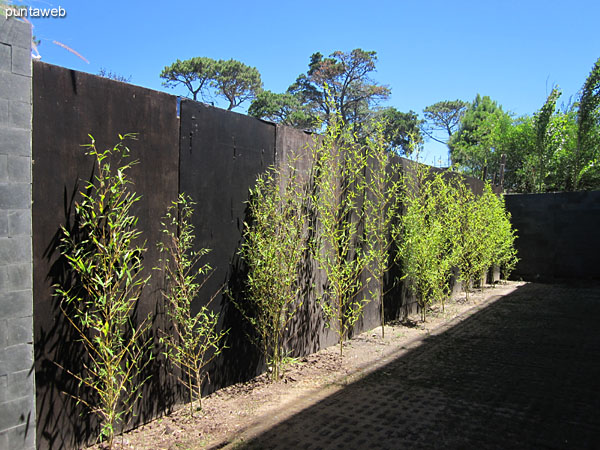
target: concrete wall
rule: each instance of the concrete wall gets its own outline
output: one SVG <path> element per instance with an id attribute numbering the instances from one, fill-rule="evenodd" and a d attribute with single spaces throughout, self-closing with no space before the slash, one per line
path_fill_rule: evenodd
<path id="1" fill-rule="evenodd" d="M 600 255 L 600 191 L 505 195 L 506 206 L 512 217 L 512 222 L 517 231 L 516 246 L 520 260 L 511 278 L 532 281 L 542 281 L 547 282 L 571 279 L 600 279 L 599 259 Z"/>
<path id="2" fill-rule="evenodd" d="M 30 26 L 26 23 L 0 17 L 0 449 L 18 450 L 35 448 L 35 407 L 33 362 L 32 269 L 31 184 L 31 35 Z"/>

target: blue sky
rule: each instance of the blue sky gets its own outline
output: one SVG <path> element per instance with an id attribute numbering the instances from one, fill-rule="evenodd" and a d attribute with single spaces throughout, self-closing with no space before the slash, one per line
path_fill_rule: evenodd
<path id="1" fill-rule="evenodd" d="M 356 48 L 376 51 L 378 56 L 377 71 L 372 78 L 392 88 L 392 97 L 385 105 L 422 114 L 423 108 L 438 101 L 460 99 L 471 102 L 477 93 L 489 96 L 515 115 L 531 114 L 540 108 L 554 83 L 562 88 L 564 102 L 577 93 L 600 53 L 600 1 L 552 1 L 488 1 L 333 1 L 189 1 L 157 2 L 130 0 L 111 1 L 71 0 L 29 0 L 27 4 L 38 8 L 63 7 L 67 13 L 65 18 L 33 19 L 34 33 L 42 42 L 39 49 L 43 61 L 96 74 L 101 67 L 132 79 L 131 83 L 163 91 L 159 74 L 164 67 L 177 59 L 204 56 L 219 59 L 234 58 L 257 68 L 261 73 L 265 89 L 281 93 L 307 68 L 310 55 L 318 51 L 326 55 L 336 50 L 349 51 Z M 446 147 L 431 141 L 425 144 L 425 162 L 448 160 Z M 89 60 L 89 64 L 53 43 L 54 39 L 69 46 Z M 185 89 L 167 91 L 185 96 Z"/>

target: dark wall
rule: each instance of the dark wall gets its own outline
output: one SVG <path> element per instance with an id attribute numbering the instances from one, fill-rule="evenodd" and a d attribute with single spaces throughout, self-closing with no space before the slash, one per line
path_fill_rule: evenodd
<path id="1" fill-rule="evenodd" d="M 75 370 L 82 362 L 82 355 L 53 295 L 52 285 L 68 279 L 65 262 L 61 259 L 57 248 L 60 226 L 72 227 L 74 203 L 92 175 L 93 161 L 79 145 L 91 142 L 88 133 L 95 137 L 97 148 L 102 150 L 117 143 L 119 134 L 138 132 L 138 141 L 129 141 L 131 157 L 140 161 L 129 173 L 135 183 L 133 189 L 142 196 L 134 211 L 139 218 L 138 228 L 143 230 L 148 249 L 143 260 L 147 274 L 158 262 L 156 243 L 160 236 L 158 218 L 164 214 L 168 205 L 176 198 L 178 190 L 178 154 L 179 142 L 176 97 L 43 63 L 35 63 L 33 75 L 33 181 L 34 330 L 39 448 L 71 448 L 83 441 L 96 431 L 93 421 L 74 406 L 74 401 L 62 392 L 76 392 L 76 384 L 59 366 Z M 146 392 L 152 391 L 140 420 L 146 415 L 166 408 L 170 398 L 164 391 L 165 375 L 156 364 Z M 155 328 L 164 317 L 160 304 L 160 277 L 154 277 L 143 292 L 138 313 L 140 318 L 152 313 Z"/>
<path id="2" fill-rule="evenodd" d="M 512 222 L 518 236 L 516 246 L 520 260 L 511 278 L 533 281 L 552 281 L 566 279 L 600 279 L 600 270 L 598 264 L 600 252 L 600 190 L 590 192 L 578 192 L 506 195 L 505 200 L 507 210 L 512 214 Z"/>
<path id="3" fill-rule="evenodd" d="M 205 386 L 205 394 L 236 382 L 248 380 L 265 370 L 265 363 L 257 348 L 247 337 L 253 333 L 232 302 L 243 302 L 247 270 L 238 253 L 241 247 L 244 222 L 250 220 L 246 203 L 249 199 L 249 189 L 254 186 L 257 176 L 274 164 L 283 170 L 293 160 L 302 177 L 307 180 L 311 164 L 310 152 L 307 147 L 313 140 L 312 136 L 301 131 L 230 112 L 184 99 L 181 104 L 180 191 L 190 194 L 195 204 L 194 223 L 197 249 L 207 248 L 212 250 L 204 259 L 213 269 L 194 304 L 197 308 L 210 302 L 211 309 L 220 314 L 221 328 L 229 330 L 226 349 L 210 368 L 210 384 Z M 306 354 L 335 343 L 335 336 L 325 329 L 313 291 L 307 288 L 306 296 L 302 309 L 291 326 L 288 347 L 296 354 Z M 320 277 L 313 265 L 306 275 L 307 286 Z"/>
<path id="4" fill-rule="evenodd" d="M 180 191 L 190 195 L 196 204 L 193 222 L 195 229 L 197 249 L 204 248 L 212 250 L 203 261 L 209 264 L 213 271 L 203 287 L 193 306 L 206 304 L 213 298 L 211 308 L 220 314 L 221 327 L 230 330 L 227 343 L 229 347 L 211 370 L 211 384 L 206 386 L 206 392 L 257 375 L 262 369 L 256 348 L 247 342 L 245 334 L 250 331 L 239 326 L 243 322 L 236 309 L 230 302 L 230 296 L 241 302 L 245 270 L 238 255 L 243 231 L 243 224 L 247 217 L 246 204 L 249 188 L 253 186 L 257 176 L 275 162 L 275 126 L 244 115 L 233 113 L 188 100 L 181 101 Z"/>
<path id="5" fill-rule="evenodd" d="M 180 101 L 180 120 L 177 116 L 177 99 L 169 95 L 42 63 L 35 63 L 33 77 L 34 110 L 33 115 L 33 200 L 34 324 L 39 448 L 73 448 L 96 436 L 98 423 L 63 392 L 77 392 L 76 382 L 65 372 L 82 364 L 84 355 L 61 311 L 52 286 L 70 282 L 67 264 L 59 256 L 60 227 L 73 228 L 74 204 L 93 175 L 93 161 L 79 145 L 90 142 L 88 133 L 95 137 L 98 150 L 114 146 L 120 134 L 138 132 L 138 140 L 129 142 L 133 158 L 140 161 L 129 173 L 135 191 L 142 196 L 134 211 L 148 249 L 144 258 L 146 273 L 160 264 L 156 244 L 161 238 L 160 219 L 180 192 L 188 193 L 196 204 L 194 219 L 196 248 L 212 249 L 204 259 L 214 270 L 191 307 L 195 310 L 207 304 L 220 315 L 220 328 L 229 330 L 226 350 L 212 363 L 205 393 L 236 382 L 249 379 L 265 370 L 264 362 L 256 347 L 246 339 L 252 332 L 231 301 L 243 301 L 246 269 L 238 254 L 242 238 L 244 221 L 249 220 L 246 201 L 258 175 L 275 163 L 283 172 L 292 160 L 308 183 L 312 159 L 310 148 L 318 139 L 307 133 L 187 100 Z M 138 313 L 140 319 L 150 314 L 153 324 L 154 352 L 156 356 L 145 375 L 152 376 L 144 387 L 143 402 L 136 407 L 138 414 L 133 423 L 141 423 L 167 410 L 182 399 L 181 393 L 161 356 L 157 335 L 159 329 L 168 329 L 161 292 L 164 283 L 157 271 L 141 297 Z M 290 327 L 286 346 L 295 356 L 307 354 L 336 343 L 337 335 L 325 326 L 316 297 L 326 280 L 309 257 L 301 275 L 307 282 L 302 309 Z M 391 274 L 385 280 L 387 320 L 402 317 L 414 308 L 414 300 L 401 283 L 390 290 Z M 366 310 L 353 335 L 380 324 L 378 301 L 373 301 Z M 481 191 L 480 181 L 469 180 L 474 191 Z M 402 159 L 403 170 L 415 163 Z"/>

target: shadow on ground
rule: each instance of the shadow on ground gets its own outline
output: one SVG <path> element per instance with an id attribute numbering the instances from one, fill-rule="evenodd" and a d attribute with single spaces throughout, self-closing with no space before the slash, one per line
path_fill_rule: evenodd
<path id="1" fill-rule="evenodd" d="M 527 284 L 442 333 L 428 338 L 419 346 L 378 370 L 251 439 L 235 443 L 236 448 L 255 449 L 330 449 L 503 448 L 600 448 L 600 285 L 588 285 L 583 287 Z"/>

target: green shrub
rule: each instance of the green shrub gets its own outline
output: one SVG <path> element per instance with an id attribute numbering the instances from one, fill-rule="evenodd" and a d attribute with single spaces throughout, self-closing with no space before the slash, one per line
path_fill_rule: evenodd
<path id="1" fill-rule="evenodd" d="M 133 408 L 133 401 L 141 395 L 140 389 L 145 380 L 138 377 L 150 360 L 147 354 L 150 342 L 145 336 L 149 326 L 148 318 L 136 325 L 133 318 L 140 294 L 150 277 L 142 275 L 142 256 L 146 249 L 139 242 L 141 233 L 137 229 L 137 219 L 130 210 L 140 197 L 130 190 L 127 172 L 135 162 L 123 162 L 130 154 L 123 141 L 134 136 L 125 134 L 112 149 L 97 151 L 93 137 L 86 153 L 95 159 L 95 175 L 93 181 L 87 184 L 87 193 L 81 192 L 82 201 L 75 205 L 75 228 L 72 233 L 63 227 L 60 250 L 73 274 L 75 282 L 73 286 L 56 286 L 57 295 L 62 298 L 61 309 L 79 336 L 86 353 L 86 357 L 79 371 L 66 369 L 79 383 L 80 387 L 91 392 L 91 401 L 80 392 L 70 394 L 101 419 L 101 439 L 105 439 L 111 449 L 116 428 Z M 112 166 L 113 161 L 118 163 L 117 168 Z"/>
<path id="2" fill-rule="evenodd" d="M 256 332 L 259 346 L 271 371 L 272 380 L 279 379 L 285 359 L 284 349 L 285 339 L 289 324 L 302 304 L 301 292 L 304 286 L 299 274 L 301 266 L 306 257 L 308 222 L 306 210 L 306 196 L 293 167 L 288 167 L 288 172 L 283 174 L 273 167 L 259 177 L 250 193 L 249 207 L 250 220 L 244 223 L 244 239 L 240 253 L 248 268 L 248 273 L 245 299 L 234 303 L 251 324 Z"/>
<path id="3" fill-rule="evenodd" d="M 311 199 L 316 219 L 315 238 L 312 242 L 312 254 L 319 267 L 325 274 L 327 280 L 320 298 L 320 303 L 327 326 L 334 329 L 339 338 L 340 354 L 343 355 L 343 343 L 352 327 L 361 316 L 369 298 L 362 294 L 363 287 L 362 282 L 369 283 L 361 278 L 369 264 L 369 256 L 365 250 L 364 233 L 360 226 L 364 218 L 363 206 L 366 190 L 365 172 L 367 165 L 366 153 L 347 130 L 338 114 L 334 114 L 321 141 L 317 141 L 312 147 L 313 167 L 311 177 L 314 184 Z"/>
<path id="4" fill-rule="evenodd" d="M 393 163 L 391 154 L 387 149 L 384 124 L 376 123 L 372 134 L 366 138 L 364 146 L 368 163 L 367 167 L 366 192 L 363 209 L 364 213 L 364 219 L 365 255 L 368 261 L 367 269 L 377 284 L 376 291 L 370 290 L 371 299 L 379 299 L 382 331 L 382 337 L 385 337 L 384 284 L 383 280 L 386 273 L 390 268 L 390 249 L 393 242 L 391 229 L 396 220 L 400 203 L 401 183 L 396 178 L 400 170 L 398 163 Z"/>
<path id="5" fill-rule="evenodd" d="M 407 281 L 409 288 L 415 295 L 420 306 L 423 321 L 425 319 L 427 306 L 435 300 L 443 301 L 449 294 L 449 279 L 453 263 L 452 250 L 456 231 L 456 227 L 451 206 L 454 198 L 451 186 L 439 173 L 434 173 L 426 166 L 415 164 L 409 167 L 403 177 L 404 185 L 402 193 L 403 212 L 394 233 L 398 249 L 397 256 L 401 262 L 404 277 Z"/>
<path id="6" fill-rule="evenodd" d="M 189 396 L 190 413 L 193 417 L 194 401 L 198 402 L 201 408 L 202 389 L 204 380 L 207 376 L 206 367 L 223 349 L 221 342 L 228 330 L 218 330 L 218 315 L 209 309 L 210 302 L 201 306 L 196 314 L 192 314 L 192 303 L 209 275 L 211 269 L 208 264 L 199 265 L 200 259 L 208 253 L 208 249 L 193 250 L 195 236 L 191 219 L 193 215 L 193 202 L 186 194 L 180 194 L 178 200 L 172 204 L 163 219 L 162 224 L 165 241 L 157 244 L 162 256 L 161 260 L 163 272 L 167 283 L 167 288 L 164 294 L 166 301 L 166 314 L 172 325 L 172 332 L 164 333 L 160 340 L 165 346 L 165 355 L 181 372 L 178 379 L 187 388 Z"/>

